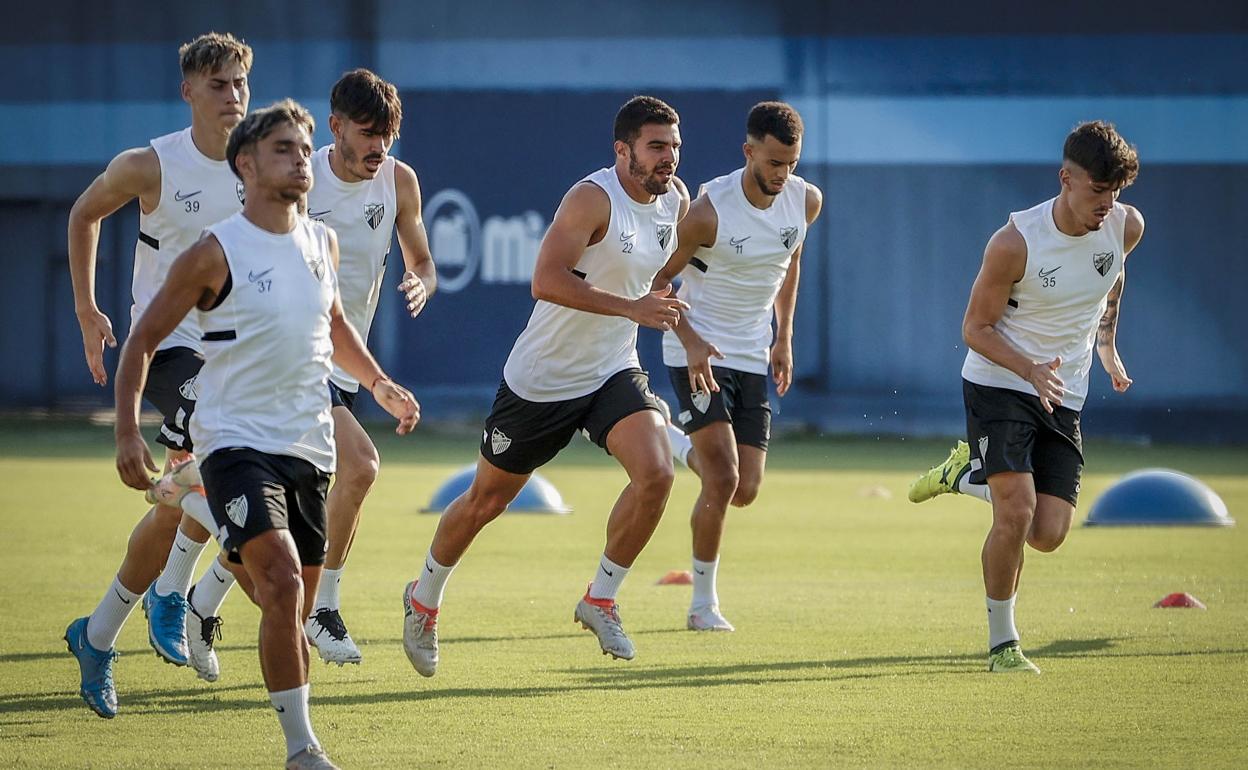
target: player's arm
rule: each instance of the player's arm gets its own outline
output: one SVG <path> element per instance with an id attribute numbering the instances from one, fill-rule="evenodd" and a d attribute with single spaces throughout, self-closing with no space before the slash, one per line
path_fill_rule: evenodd
<path id="1" fill-rule="evenodd" d="M 1027 250 L 1025 241 L 1011 221 L 995 233 L 986 247 L 982 266 L 974 282 L 963 323 L 963 339 L 970 348 L 994 363 L 1008 369 L 1033 385 L 1046 411 L 1052 412 L 1054 406 L 1062 404 L 1063 383 L 1056 371 L 1061 363 L 1060 357 L 1048 362 L 1034 361 L 1020 351 L 995 329 L 1003 315 L 1014 283 L 1022 279 L 1026 268 Z"/>
<path id="2" fill-rule="evenodd" d="M 419 405 L 411 392 L 391 380 L 368 350 L 365 343 L 356 330 L 345 317 L 336 287 L 330 310 L 330 335 L 334 350 L 333 360 L 361 384 L 365 384 L 377 403 L 400 422 L 395 432 L 402 436 L 412 431 L 420 417 Z M 335 267 L 339 262 L 339 251 L 337 237 L 332 229 L 326 228 L 329 236 L 330 258 Z"/>
<path id="3" fill-rule="evenodd" d="M 135 198 L 139 198 L 145 210 L 152 210 L 159 201 L 160 181 L 159 161 L 154 150 L 149 147 L 129 150 L 118 155 L 78 198 L 70 211 L 68 225 L 68 253 L 75 308 L 82 336 L 85 358 L 94 383 L 105 386 L 108 378 L 103 366 L 103 346 L 117 347 L 110 320 L 99 308 L 95 296 L 96 262 L 101 221 Z"/>
<path id="4" fill-rule="evenodd" d="M 1109 292 L 1107 298 L 1106 309 L 1098 325 L 1096 340 L 1098 356 L 1105 370 L 1110 376 L 1113 388 L 1118 392 L 1125 392 L 1134 381 L 1128 376 L 1116 346 L 1116 335 L 1122 296 L 1125 285 L 1125 266 L 1126 256 L 1130 254 L 1142 238 L 1144 227 L 1144 220 L 1138 210 L 1130 206 L 1125 206 L 1127 214 L 1124 236 L 1124 267 Z"/>
<path id="5" fill-rule="evenodd" d="M 565 196 L 539 248 L 532 283 L 532 295 L 536 299 L 592 313 L 625 317 L 641 325 L 667 331 L 679 322 L 679 310 L 688 306 L 670 295 L 671 287 L 651 292 L 634 301 L 593 286 L 572 272 L 586 249 L 606 237 L 610 218 L 610 202 L 606 192 L 596 185 L 588 182 L 575 185 Z"/>
<path id="6" fill-rule="evenodd" d="M 431 254 L 422 214 L 422 202 L 418 179 L 413 169 L 405 163 L 395 160 L 395 182 L 397 202 L 396 229 L 405 269 L 398 291 L 404 296 L 408 313 L 414 318 L 422 311 L 428 299 L 436 289 L 436 270 Z"/>
<path id="7" fill-rule="evenodd" d="M 718 217 L 708 195 L 702 195 L 692 203 L 687 214 L 681 220 L 677 229 L 677 248 L 653 281 L 652 290 L 660 290 L 670 286 L 673 279 L 684 270 L 698 249 L 713 246 L 717 237 Z M 673 331 L 685 349 L 691 390 L 695 392 L 719 392 L 719 387 L 714 378 L 710 362 L 711 357 L 723 360 L 723 354 L 713 345 L 700 336 L 690 323 L 678 323 Z M 682 311 L 682 317 L 696 311 L 690 309 Z"/>
<path id="8" fill-rule="evenodd" d="M 779 396 L 784 397 L 791 385 L 794 371 L 792 347 L 793 323 L 796 309 L 801 260 L 804 243 L 795 250 L 774 304 L 776 324 L 776 333 L 770 356 L 772 375 Z M 807 183 L 805 201 L 807 231 L 820 214 L 823 200 L 822 192 L 814 185 Z"/>
<path id="9" fill-rule="evenodd" d="M 209 308 L 222 289 L 228 275 L 228 265 L 220 245 L 214 236 L 206 235 L 175 259 L 163 284 L 133 327 L 122 349 L 115 381 L 116 420 L 115 427 L 117 469 L 123 483 L 137 489 L 146 489 L 152 485 L 147 471 L 159 471 L 139 430 L 140 399 L 155 349 L 195 307 Z"/>

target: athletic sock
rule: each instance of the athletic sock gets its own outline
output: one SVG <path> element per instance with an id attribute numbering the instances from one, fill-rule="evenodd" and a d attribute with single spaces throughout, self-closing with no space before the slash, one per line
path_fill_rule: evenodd
<path id="1" fill-rule="evenodd" d="M 1002 645 L 1019 640 L 1019 634 L 1013 622 L 1016 594 L 1005 600 L 995 600 L 991 598 L 986 599 L 988 613 L 989 633 L 989 649 L 994 650 Z"/>
<path id="2" fill-rule="evenodd" d="M 630 569 L 619 565 L 610 560 L 605 554 L 601 558 L 599 568 L 596 572 L 588 592 L 590 598 L 614 601 L 619 590 L 620 586 Z"/>
<path id="3" fill-rule="evenodd" d="M 316 598 L 313 607 L 314 612 L 324 609 L 336 610 L 340 607 L 339 588 L 343 568 L 334 569 L 323 568 Z"/>
<path id="4" fill-rule="evenodd" d="M 120 578 L 116 576 L 97 607 L 89 617 L 86 631 L 87 639 L 91 646 L 97 650 L 106 651 L 113 647 L 122 627 L 133 610 L 138 606 L 141 595 L 133 593 L 120 583 Z"/>
<path id="5" fill-rule="evenodd" d="M 422 606 L 429 609 L 437 609 L 441 605 L 447 580 L 454 569 L 454 565 L 450 566 L 444 566 L 435 561 L 431 551 L 426 554 L 425 565 L 422 569 L 416 586 L 411 596 L 413 600 Z"/>
<path id="6" fill-rule="evenodd" d="M 701 561 L 694 557 L 692 561 L 693 567 L 693 593 L 690 608 L 694 609 L 718 604 L 716 585 L 717 570 L 719 557 L 712 561 Z"/>
<path id="7" fill-rule="evenodd" d="M 973 496 L 985 501 L 991 503 L 991 494 L 990 489 L 987 484 L 977 484 L 970 482 L 969 473 L 962 476 L 957 482 L 955 486 L 957 492 Z"/>
<path id="8" fill-rule="evenodd" d="M 693 448 L 691 441 L 685 433 L 670 423 L 666 423 L 666 428 L 674 459 L 688 467 L 688 457 Z"/>
<path id="9" fill-rule="evenodd" d="M 194 569 L 200 555 L 204 549 L 205 543 L 197 542 L 178 529 L 165 566 L 157 580 L 155 588 L 157 594 L 164 596 L 175 593 L 185 597 L 190 587 Z"/>
<path id="10" fill-rule="evenodd" d="M 180 504 L 182 511 L 211 533 L 218 533 L 218 527 L 211 512 L 205 496 L 199 492 L 191 491 L 184 496 Z"/>
<path id="11" fill-rule="evenodd" d="M 309 706 L 310 685 L 305 684 L 297 688 L 269 693 L 270 700 L 276 712 L 286 741 L 287 760 L 311 746 L 316 747 L 320 746 L 310 723 Z"/>
<path id="12" fill-rule="evenodd" d="M 222 566 L 218 560 L 214 559 L 209 568 L 196 584 L 188 599 L 192 608 L 200 618 L 207 618 L 219 615 L 220 608 L 225 598 L 235 583 L 235 577 L 229 570 Z"/>

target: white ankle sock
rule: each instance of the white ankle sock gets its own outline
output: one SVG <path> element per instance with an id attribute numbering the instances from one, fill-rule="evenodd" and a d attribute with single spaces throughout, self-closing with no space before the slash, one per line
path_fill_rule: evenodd
<path id="1" fill-rule="evenodd" d="M 190 587 L 194 569 L 198 559 L 206 544 L 197 542 L 178 529 L 165 566 L 156 582 L 156 593 L 163 596 L 174 592 L 185 597 Z"/>
<path id="2" fill-rule="evenodd" d="M 1014 622 L 1014 613 L 1016 594 L 1005 600 L 986 599 L 988 612 L 989 634 L 989 649 L 991 650 L 1004 643 L 1019 640 L 1019 635 Z"/>
<path id="3" fill-rule="evenodd" d="M 421 568 L 420 577 L 411 598 L 424 607 L 431 609 L 437 609 L 441 605 L 447 580 L 454 569 L 454 565 L 450 566 L 443 566 L 434 559 L 430 550 L 426 556 L 425 565 Z"/>
<path id="4" fill-rule="evenodd" d="M 97 607 L 88 619 L 86 633 L 88 642 L 97 650 L 106 651 L 113 647 L 121 629 L 128 617 L 139 604 L 141 594 L 131 593 L 116 576 Z"/>
<path id="5" fill-rule="evenodd" d="M 323 609 L 338 610 L 340 605 L 339 588 L 343 568 L 335 569 L 323 568 L 317 594 L 313 607 L 314 612 Z"/>
<path id="6" fill-rule="evenodd" d="M 693 592 L 690 609 L 718 604 L 716 585 L 717 569 L 719 560 L 718 556 L 714 561 L 701 561 L 694 557 L 692 561 L 693 567 Z"/>
<path id="7" fill-rule="evenodd" d="M 590 598 L 615 600 L 617 594 L 622 582 L 627 575 L 630 569 L 619 565 L 613 562 L 604 554 L 601 558 L 599 568 L 596 572 L 588 592 Z"/>
<path id="8" fill-rule="evenodd" d="M 188 599 L 193 610 L 202 618 L 218 616 L 222 603 L 235 583 L 235 577 L 229 570 L 222 566 L 218 560 L 214 559 L 209 568 L 196 584 Z"/>
<path id="9" fill-rule="evenodd" d="M 207 501 L 203 494 L 196 492 L 190 492 L 183 497 L 180 505 L 181 509 L 210 533 L 217 533 L 219 529 L 211 512 Z"/>
<path id="10" fill-rule="evenodd" d="M 667 423 L 666 428 L 674 459 L 688 467 L 688 456 L 693 449 L 691 441 L 685 433 L 670 423 Z"/>
<path id="11" fill-rule="evenodd" d="M 970 495 L 985 501 L 991 503 L 991 494 L 990 489 L 987 484 L 979 484 L 971 483 L 969 472 L 959 479 L 956 486 L 959 493 Z"/>
<path id="12" fill-rule="evenodd" d="M 297 688 L 269 693 L 270 700 L 275 709 L 286 740 L 287 760 L 310 746 L 320 746 L 310 723 L 309 706 L 310 686 L 306 684 Z"/>

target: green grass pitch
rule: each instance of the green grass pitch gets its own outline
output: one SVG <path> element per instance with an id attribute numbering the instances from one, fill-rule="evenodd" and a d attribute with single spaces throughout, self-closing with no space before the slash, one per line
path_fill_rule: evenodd
<path id="1" fill-rule="evenodd" d="M 313 723 L 328 752 L 344 767 L 1248 767 L 1248 450 L 1090 445 L 1079 520 L 1106 485 L 1130 469 L 1165 465 L 1199 475 L 1222 496 L 1241 525 L 1228 529 L 1075 529 L 1056 555 L 1029 552 L 1017 609 L 1024 646 L 1043 676 L 989 676 L 979 551 L 991 517 L 985 503 L 949 495 L 917 507 L 904 500 L 907 483 L 948 451 L 943 441 L 779 439 L 760 498 L 750 509 L 730 511 L 720 570 L 720 600 L 737 633 L 703 636 L 683 630 L 689 588 L 655 585 L 663 572 L 689 567 L 688 515 L 698 482 L 682 469 L 661 526 L 620 592 L 622 616 L 639 649 L 632 663 L 603 658 L 592 636 L 572 623 L 572 609 L 598 564 L 607 511 L 625 477 L 608 457 L 580 440 L 543 471 L 576 512 L 569 516 L 506 515 L 485 530 L 451 579 L 441 617 L 442 666 L 433 680 L 416 676 L 401 651 L 401 590 L 420 565 L 437 519 L 416 513 L 446 476 L 475 457 L 474 437 L 420 433 L 399 440 L 378 427 L 383 464 L 343 580 L 343 614 L 365 654 L 363 666 L 340 668 L 313 663 Z M 94 717 L 77 697 L 77 668 L 60 638 L 68 621 L 91 610 L 113 576 L 142 501 L 116 479 L 107 428 L 9 421 L 0 432 L 0 768 L 279 767 L 284 747 L 261 681 L 255 647 L 258 613 L 237 590 L 223 606 L 222 678 L 212 686 L 158 660 L 147 646 L 142 613 L 136 612 L 121 635 L 116 673 L 121 712 L 112 722 Z M 1209 610 L 1151 609 L 1154 600 L 1184 590 L 1205 601 Z"/>

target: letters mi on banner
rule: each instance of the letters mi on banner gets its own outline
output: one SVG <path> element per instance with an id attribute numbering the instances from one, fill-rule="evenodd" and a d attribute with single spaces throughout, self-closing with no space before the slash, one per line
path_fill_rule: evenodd
<path id="1" fill-rule="evenodd" d="M 411 91 L 402 93 L 405 114 L 400 156 L 417 171 L 422 189 L 424 219 L 439 277 L 438 293 L 417 322 L 384 313 L 378 322 L 401 325 L 390 329 L 383 349 L 400 378 L 425 388 L 443 386 L 486 393 L 481 409 L 487 410 L 509 349 L 532 312 L 530 282 L 539 245 L 564 193 L 577 179 L 614 162 L 612 129 L 615 113 L 633 92 L 579 92 Z M 776 95 L 762 92 L 655 91 L 681 114 L 682 156 L 678 173 L 695 193 L 699 183 L 740 166 L 746 114 L 753 104 Z M 657 333 L 641 333 L 643 363 L 664 384 Z"/>

